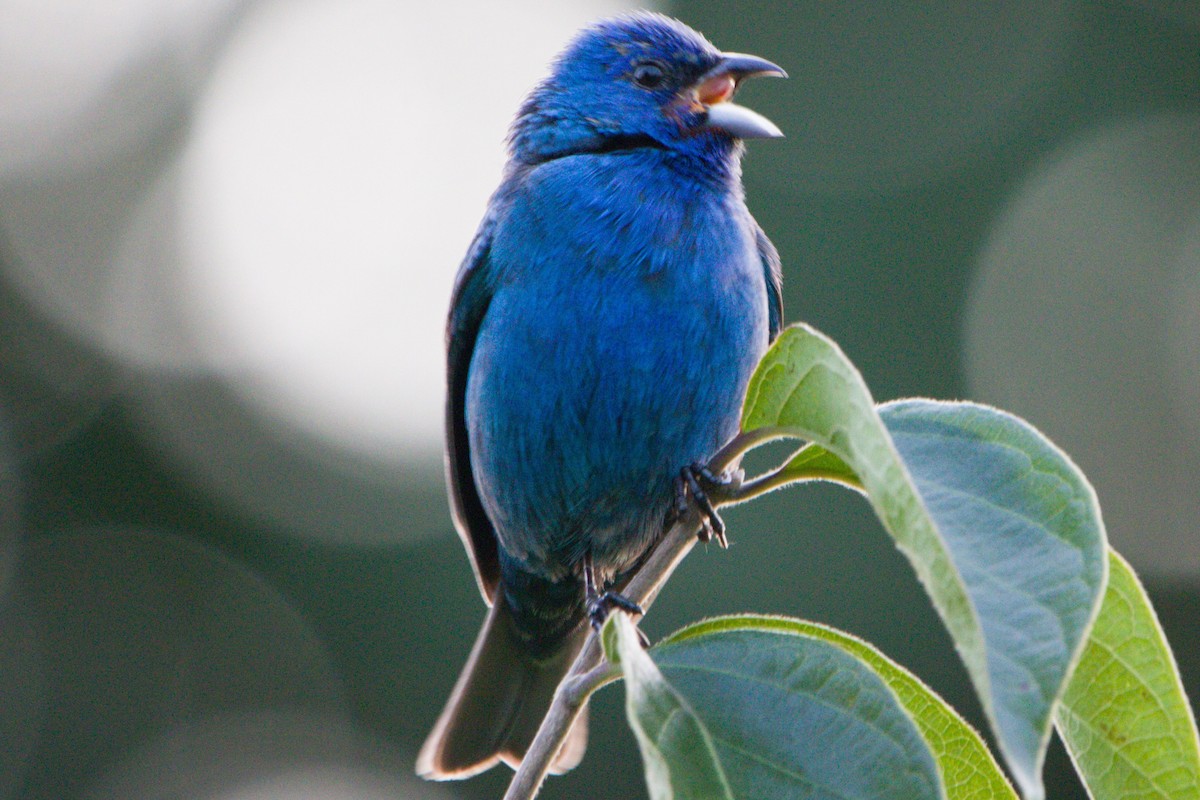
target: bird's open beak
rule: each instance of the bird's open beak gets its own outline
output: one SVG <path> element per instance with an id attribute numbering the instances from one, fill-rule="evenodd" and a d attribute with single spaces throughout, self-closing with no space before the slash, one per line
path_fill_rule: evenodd
<path id="1" fill-rule="evenodd" d="M 754 111 L 730 102 L 740 82 L 746 78 L 760 76 L 787 77 L 785 70 L 771 62 L 755 56 L 736 53 L 724 53 L 719 64 L 700 78 L 695 85 L 696 100 L 706 108 L 706 119 L 702 127 L 720 129 L 739 138 L 746 139 L 783 137 L 782 131 L 768 119 Z"/>

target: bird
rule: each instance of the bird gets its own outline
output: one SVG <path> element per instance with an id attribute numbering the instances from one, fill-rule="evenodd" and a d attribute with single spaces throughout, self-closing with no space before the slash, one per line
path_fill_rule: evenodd
<path id="1" fill-rule="evenodd" d="M 782 325 L 780 256 L 747 208 L 741 176 L 742 140 L 783 136 L 769 119 L 730 100 L 744 79 L 787 74 L 765 58 L 719 50 L 680 20 L 642 11 L 595 22 L 575 35 L 520 106 L 509 132 L 507 165 L 455 279 L 447 325 L 446 475 L 452 515 L 489 611 L 463 671 L 417 759 L 417 774 L 436 780 L 467 778 L 502 762 L 516 769 L 542 723 L 556 689 L 594 626 L 614 607 L 638 609 L 617 592 L 689 502 L 700 504 L 723 544 L 723 531 L 703 488 L 720 479 L 703 466 L 735 433 L 750 374 Z M 580 763 L 586 744 L 586 715 L 580 716 L 551 768 L 561 774 Z"/>

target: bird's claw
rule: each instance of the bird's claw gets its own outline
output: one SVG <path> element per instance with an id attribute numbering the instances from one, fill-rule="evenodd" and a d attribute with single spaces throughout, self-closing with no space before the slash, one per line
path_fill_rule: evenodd
<path id="1" fill-rule="evenodd" d="M 637 616 L 644 616 L 644 610 L 640 605 L 621 594 L 610 590 L 600 591 L 600 585 L 597 580 L 592 558 L 590 554 L 584 556 L 582 567 L 585 598 L 585 611 L 592 626 L 598 633 L 613 610 L 618 609 Z M 649 642 L 639 628 L 639 639 L 645 647 L 649 647 Z"/>
<path id="2" fill-rule="evenodd" d="M 740 482 L 740 475 L 718 477 L 705 465 L 697 463 L 682 468 L 676 482 L 676 493 L 673 511 L 676 519 L 680 518 L 687 513 L 689 501 L 694 502 L 701 512 L 702 527 L 698 535 L 700 541 L 706 543 L 714 539 L 723 549 L 728 547 L 725 525 L 704 487 L 705 483 L 711 488 L 734 486 Z"/>
<path id="3" fill-rule="evenodd" d="M 618 609 L 634 615 L 644 615 L 644 611 L 640 605 L 619 593 L 611 591 L 606 591 L 601 594 L 591 596 L 587 598 L 587 614 L 593 628 L 599 631 L 613 610 Z"/>

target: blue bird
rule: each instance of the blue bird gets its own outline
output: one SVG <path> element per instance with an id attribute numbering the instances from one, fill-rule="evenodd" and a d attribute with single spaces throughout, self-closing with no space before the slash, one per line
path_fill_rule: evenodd
<path id="1" fill-rule="evenodd" d="M 742 139 L 782 136 L 769 120 L 729 101 L 744 77 L 785 74 L 763 58 L 719 51 L 690 27 L 662 15 L 640 12 L 597 23 L 576 35 L 519 109 L 509 136 L 510 161 L 457 276 L 448 323 L 447 476 L 454 517 L 490 611 L 452 696 L 418 757 L 417 772 L 433 779 L 467 778 L 502 761 L 519 765 L 589 628 L 622 598 L 606 589 L 622 586 L 683 504 L 703 501 L 704 463 L 736 433 L 744 392 L 755 365 L 781 326 L 779 255 L 747 209 L 741 182 Z M 553 767 L 559 773 L 578 764 L 586 743 L 586 719 L 581 717 Z"/>

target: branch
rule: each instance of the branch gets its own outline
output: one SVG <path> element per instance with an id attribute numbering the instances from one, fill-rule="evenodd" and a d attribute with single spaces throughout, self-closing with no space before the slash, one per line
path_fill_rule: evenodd
<path id="1" fill-rule="evenodd" d="M 556 692 L 547 716 L 524 758 L 504 796 L 504 800 L 528 800 L 535 797 L 549 771 L 551 765 L 591 692 L 618 677 L 619 673 L 606 665 L 600 666 L 602 653 L 597 633 L 593 630 L 576 660 Z M 696 542 L 701 523 L 698 513 L 693 511 L 669 528 L 645 564 L 622 590 L 622 594 L 648 610 L 662 586 L 678 564 Z"/>
<path id="2" fill-rule="evenodd" d="M 829 464 L 811 463 L 796 464 L 793 460 L 811 445 L 803 444 L 777 467 L 754 477 L 715 487 L 708 493 L 716 506 L 739 504 L 792 484 L 811 481 L 828 481 L 837 483 L 859 492 L 864 492 L 861 482 L 849 469 L 830 468 Z M 710 470 L 719 474 L 736 467 L 744 455 L 751 450 L 769 442 L 785 439 L 799 440 L 795 433 L 783 427 L 765 427 L 739 433 L 709 463 Z M 835 454 L 834 460 L 840 461 Z"/>
<path id="3" fill-rule="evenodd" d="M 555 758 L 591 693 L 620 675 L 612 666 L 600 664 L 602 653 L 597 633 L 593 630 L 589 635 L 582 650 L 556 692 L 547 716 L 515 774 L 503 800 L 530 800 L 536 796 Z M 695 544 L 702 525 L 700 513 L 693 509 L 668 529 L 646 562 L 621 591 L 623 595 L 648 610 L 664 584 L 677 566 Z M 709 467 L 719 474 L 735 468 L 746 452 L 768 441 L 790 436 L 778 429 L 757 429 L 737 435 L 712 458 Z M 740 502 L 764 492 L 762 481 L 752 481 L 723 489 L 718 487 L 712 498 L 716 506 Z"/>

